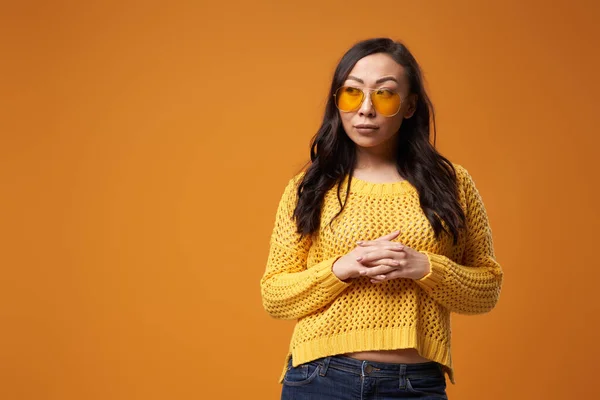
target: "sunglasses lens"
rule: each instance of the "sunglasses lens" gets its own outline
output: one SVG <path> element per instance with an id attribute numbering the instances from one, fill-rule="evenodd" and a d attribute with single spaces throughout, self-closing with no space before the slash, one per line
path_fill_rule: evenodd
<path id="1" fill-rule="evenodd" d="M 384 116 L 392 116 L 398 113 L 401 105 L 401 99 L 398 93 L 385 89 L 378 89 L 380 90 L 373 91 L 371 97 L 375 110 Z"/>
<path id="2" fill-rule="evenodd" d="M 401 106 L 401 99 L 399 94 L 388 89 L 379 89 L 371 92 L 371 100 L 376 111 L 383 116 L 393 116 L 397 114 Z M 363 90 L 357 88 L 346 86 L 338 88 L 335 95 L 336 105 L 339 110 L 343 112 L 348 112 L 355 111 L 359 109 L 364 99 L 364 94 Z"/>
<path id="3" fill-rule="evenodd" d="M 347 112 L 353 111 L 359 108 L 363 100 L 364 94 L 362 90 L 356 88 L 350 87 L 340 87 L 336 92 L 336 105 L 340 111 Z"/>

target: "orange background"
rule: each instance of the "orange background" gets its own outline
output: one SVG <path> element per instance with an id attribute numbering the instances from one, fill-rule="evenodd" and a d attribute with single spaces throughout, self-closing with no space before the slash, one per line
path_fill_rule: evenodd
<path id="1" fill-rule="evenodd" d="M 487 316 L 453 316 L 453 345 L 457 384 L 449 386 L 450 399 L 564 399 L 600 396 L 597 380 L 600 276 L 598 258 L 598 131 L 596 120 L 600 104 L 598 1 L 518 1 L 307 1 L 293 5 L 274 2 L 15 2 L 0 12 L 0 133 L 1 236 L 0 307 L 0 399 L 278 399 L 278 379 L 294 323 L 270 319 L 261 306 L 259 281 L 264 269 L 276 207 L 286 182 L 307 161 L 309 140 L 319 125 L 334 67 L 344 51 L 361 38 L 388 36 L 405 41 L 422 65 L 438 117 L 438 147 L 444 155 L 468 168 L 483 195 L 494 233 L 497 256 L 506 273 L 500 304 Z"/>

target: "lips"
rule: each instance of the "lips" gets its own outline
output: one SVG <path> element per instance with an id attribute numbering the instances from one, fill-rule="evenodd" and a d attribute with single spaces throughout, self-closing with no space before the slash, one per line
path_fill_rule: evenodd
<path id="1" fill-rule="evenodd" d="M 378 129 L 378 126 L 371 124 L 358 124 L 360 125 L 355 125 L 355 128 L 360 129 Z"/>

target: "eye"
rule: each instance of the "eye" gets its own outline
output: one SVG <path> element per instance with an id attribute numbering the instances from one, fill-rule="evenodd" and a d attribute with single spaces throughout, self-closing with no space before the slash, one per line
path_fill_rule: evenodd
<path id="1" fill-rule="evenodd" d="M 383 89 L 379 89 L 374 93 L 378 96 L 384 98 L 389 98 L 394 96 L 395 92 L 394 92 L 389 89 L 381 88 Z"/>
<path id="2" fill-rule="evenodd" d="M 344 87 L 343 89 L 343 93 L 346 94 L 356 96 L 354 95 L 359 95 L 361 92 L 361 90 L 353 87 Z"/>

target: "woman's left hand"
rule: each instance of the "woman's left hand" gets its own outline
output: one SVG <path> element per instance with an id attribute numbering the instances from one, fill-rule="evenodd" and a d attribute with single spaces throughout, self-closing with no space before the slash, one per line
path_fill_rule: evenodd
<path id="1" fill-rule="evenodd" d="M 368 251 L 363 256 L 358 258 L 357 261 L 370 268 L 364 275 L 370 277 L 372 283 L 379 283 L 394 279 L 405 278 L 416 280 L 420 279 L 430 273 L 430 265 L 427 256 L 420 252 L 398 242 L 384 241 L 359 241 L 358 246 L 365 247 Z M 385 265 L 381 265 L 381 260 L 386 260 Z"/>

